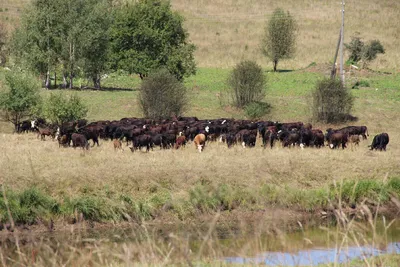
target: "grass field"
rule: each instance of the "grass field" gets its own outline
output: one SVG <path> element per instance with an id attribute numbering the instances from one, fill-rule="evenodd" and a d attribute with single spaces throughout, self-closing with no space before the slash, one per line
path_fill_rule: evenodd
<path id="1" fill-rule="evenodd" d="M 182 13 L 186 20 L 185 25 L 190 34 L 190 39 L 198 48 L 195 55 L 196 60 L 201 67 L 231 67 L 243 59 L 254 59 L 265 67 L 272 67 L 272 64 L 265 59 L 260 52 L 259 46 L 265 24 L 275 8 L 280 7 L 291 12 L 298 22 L 299 26 L 296 57 L 288 61 L 283 61 L 278 67 L 285 69 L 296 69 L 305 67 L 313 62 L 322 63 L 331 62 L 339 33 L 341 16 L 340 9 L 340 1 L 300 0 L 296 1 L 286 0 L 277 2 L 270 0 L 266 1 L 258 0 L 245 1 L 229 0 L 220 1 L 203 0 L 199 1 L 181 0 L 171 0 L 174 9 Z M 400 19 L 398 15 L 400 11 L 400 2 L 391 0 L 374 1 L 370 0 L 361 1 L 349 0 L 346 2 L 345 43 L 349 42 L 351 36 L 358 32 L 367 40 L 380 39 L 386 50 L 386 54 L 380 55 L 370 66 L 374 69 L 394 69 L 399 70 L 400 52 L 398 48 L 400 44 Z M 12 27 L 18 24 L 18 18 L 22 9 L 31 0 L 1 0 L 0 5 L 0 19 Z"/>

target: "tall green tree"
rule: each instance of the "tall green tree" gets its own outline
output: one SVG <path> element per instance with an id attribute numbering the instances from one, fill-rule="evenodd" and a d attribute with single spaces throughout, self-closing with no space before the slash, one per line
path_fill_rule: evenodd
<path id="1" fill-rule="evenodd" d="M 11 72 L 6 74 L 5 79 L 6 90 L 1 92 L 0 93 L 0 107 L 2 114 L 3 119 L 12 123 L 16 132 L 18 131 L 18 126 L 23 119 L 32 115 L 37 105 L 41 104 L 41 98 L 39 92 L 40 85 L 36 82 L 35 78 L 31 76 L 24 73 L 15 73 Z"/>
<path id="2" fill-rule="evenodd" d="M 176 12 L 173 12 L 169 1 L 157 0 L 140 0 L 136 3 L 123 5 L 116 9 L 113 22 L 110 33 L 111 41 L 111 65 L 113 69 L 122 69 L 128 72 L 137 74 L 142 78 L 146 77 L 151 71 L 163 67 L 167 68 L 179 80 L 196 73 L 196 69 L 193 54 L 195 50 L 195 46 L 188 41 L 189 36 L 187 32 L 183 27 L 183 17 Z"/>
<path id="3" fill-rule="evenodd" d="M 5 27 L 4 23 L 0 22 L 0 66 L 4 66 L 6 61 L 6 45 L 8 40 L 7 35 L 6 27 Z"/>
<path id="4" fill-rule="evenodd" d="M 297 23 L 294 18 L 289 12 L 285 12 L 283 9 L 277 8 L 270 19 L 267 23 L 265 30 L 264 36 L 262 40 L 261 46 L 263 54 L 270 59 L 273 63 L 273 67 L 274 71 L 277 71 L 277 66 L 280 60 L 286 59 L 290 58 L 294 56 L 296 40 Z"/>
<path id="5" fill-rule="evenodd" d="M 61 19 L 58 13 L 56 1 L 34 0 L 22 15 L 21 18 L 21 26 L 14 31 L 11 42 L 11 52 L 15 57 L 20 66 L 23 66 L 34 72 L 42 77 L 45 87 L 50 88 L 50 71 L 56 66 L 58 50 L 60 44 L 57 35 L 55 27 L 60 23 Z"/>
<path id="6" fill-rule="evenodd" d="M 34 0 L 22 15 L 21 26 L 14 32 L 13 39 L 12 51 L 21 66 L 27 66 L 32 70 L 42 75 L 45 79 L 46 88 L 50 85 L 50 73 L 61 67 L 63 71 L 63 86 L 72 88 L 74 77 L 84 74 L 91 77 L 100 77 L 100 73 L 105 70 L 106 63 L 105 56 L 107 52 L 108 41 L 107 32 L 109 25 L 109 8 L 111 3 L 107 0 L 54 0 L 50 1 L 44 0 Z M 96 80 L 96 86 L 100 84 L 98 78 Z"/>

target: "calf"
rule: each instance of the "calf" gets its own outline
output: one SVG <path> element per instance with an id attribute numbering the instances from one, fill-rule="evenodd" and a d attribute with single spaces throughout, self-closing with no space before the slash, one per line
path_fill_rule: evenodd
<path id="1" fill-rule="evenodd" d="M 196 148 L 197 148 L 200 153 L 204 150 L 205 147 L 206 137 L 204 134 L 197 134 L 194 138 L 194 144 Z"/>
<path id="2" fill-rule="evenodd" d="M 48 128 L 37 127 L 38 131 L 38 133 L 37 137 L 38 139 L 40 135 L 42 141 L 46 140 L 45 139 L 45 136 L 52 136 L 50 137 L 54 138 L 54 131 L 52 129 Z"/>
<path id="3" fill-rule="evenodd" d="M 64 146 L 62 147 L 66 147 L 69 146 L 69 142 L 67 141 L 69 141 L 67 135 L 61 135 L 63 136 L 59 136 L 58 139 L 59 147 Z"/>
<path id="4" fill-rule="evenodd" d="M 113 142 L 114 150 L 117 151 L 115 150 L 119 150 L 123 151 L 122 144 L 122 142 L 118 139 L 114 139 Z"/>
<path id="5" fill-rule="evenodd" d="M 353 135 L 349 136 L 348 140 L 351 146 L 352 149 L 355 146 L 359 146 L 360 140 L 359 135 Z"/>

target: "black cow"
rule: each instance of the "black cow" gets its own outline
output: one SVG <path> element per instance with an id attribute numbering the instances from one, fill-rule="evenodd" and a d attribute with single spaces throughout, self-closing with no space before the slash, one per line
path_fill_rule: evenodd
<path id="1" fill-rule="evenodd" d="M 75 133 L 74 132 L 71 136 L 72 143 L 74 148 L 79 147 L 80 147 L 87 150 L 89 149 L 89 145 L 88 141 L 85 136 L 86 135 Z"/>
<path id="2" fill-rule="evenodd" d="M 138 136 L 133 139 L 133 146 L 130 148 L 132 152 L 133 152 L 138 149 L 141 150 L 142 147 L 146 147 L 146 152 L 150 152 L 149 151 L 151 147 L 151 143 L 152 139 L 150 135 L 146 134 Z"/>
<path id="3" fill-rule="evenodd" d="M 372 147 L 371 148 L 370 150 L 374 150 L 373 149 L 382 151 L 382 150 L 386 151 L 386 147 L 389 142 L 389 135 L 386 133 L 382 133 L 377 135 L 373 138 L 372 144 L 368 147 Z"/>
<path id="4" fill-rule="evenodd" d="M 277 139 L 277 136 L 275 132 L 273 131 L 267 130 L 262 138 L 263 144 L 264 150 L 269 142 L 269 144 L 271 149 L 273 148 L 274 141 Z"/>

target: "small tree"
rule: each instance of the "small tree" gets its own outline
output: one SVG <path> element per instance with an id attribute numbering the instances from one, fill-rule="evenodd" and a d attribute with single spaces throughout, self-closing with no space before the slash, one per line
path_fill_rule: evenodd
<path id="1" fill-rule="evenodd" d="M 25 73 L 19 74 L 10 72 L 6 75 L 5 79 L 5 83 L 7 87 L 7 91 L 0 92 L 0 107 L 4 119 L 14 124 L 14 128 L 17 133 L 18 127 L 20 123 L 23 119 L 32 115 L 34 110 L 36 106 L 40 104 L 41 98 L 39 93 L 40 85 L 36 82 L 35 78 Z"/>
<path id="2" fill-rule="evenodd" d="M 45 103 L 43 113 L 44 117 L 52 122 L 60 125 L 65 122 L 77 120 L 82 119 L 86 116 L 88 109 L 81 100 L 76 94 L 74 94 L 68 97 L 61 93 L 52 93 Z"/>
<path id="3" fill-rule="evenodd" d="M 227 83 L 229 87 L 233 103 L 236 107 L 241 108 L 253 102 L 260 101 L 264 98 L 265 94 L 264 89 L 265 83 L 265 79 L 262 68 L 256 63 L 252 61 L 243 61 L 236 65 L 228 78 Z"/>
<path id="4" fill-rule="evenodd" d="M 345 45 L 346 49 L 350 52 L 349 61 L 355 64 L 361 61 L 363 62 L 362 67 L 365 68 L 369 62 L 375 59 L 379 53 L 385 53 L 384 47 L 379 40 L 375 40 L 369 41 L 366 45 L 358 35 L 356 35 L 351 37 L 351 42 Z"/>
<path id="5" fill-rule="evenodd" d="M 313 102 L 312 106 L 313 110 L 313 118 L 317 121 L 328 123 L 334 123 L 346 121 L 349 116 L 353 106 L 354 98 L 351 94 L 342 84 L 340 80 L 336 79 L 331 79 L 327 78 L 318 82 L 314 91 L 312 94 L 312 98 Z"/>
<path id="6" fill-rule="evenodd" d="M 285 13 L 283 9 L 277 8 L 268 22 L 265 28 L 265 34 L 261 44 L 263 54 L 269 58 L 273 63 L 273 67 L 274 71 L 277 71 L 277 65 L 280 60 L 290 58 L 294 55 L 296 38 L 297 24 L 292 15 L 288 12 Z"/>
<path id="7" fill-rule="evenodd" d="M 139 100 L 140 106 L 145 117 L 156 119 L 167 118 L 173 116 L 177 116 L 182 115 L 187 106 L 188 102 L 187 91 L 185 87 L 181 82 L 177 80 L 175 76 L 169 73 L 165 68 L 154 72 L 144 79 L 140 87 Z"/>

